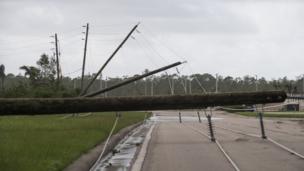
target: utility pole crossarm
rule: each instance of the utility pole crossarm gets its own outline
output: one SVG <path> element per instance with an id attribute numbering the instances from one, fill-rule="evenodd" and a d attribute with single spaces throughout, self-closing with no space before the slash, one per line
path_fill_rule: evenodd
<path id="1" fill-rule="evenodd" d="M 138 27 L 139 23 L 137 24 L 136 24 L 124 39 L 115 50 L 110 56 L 107 60 L 95 75 L 94 77 L 85 88 L 86 89 L 82 90 L 81 95 L 82 95 L 86 94 L 88 90 L 92 85 L 97 78 L 107 65 L 116 54 L 129 38 L 136 29 Z"/>

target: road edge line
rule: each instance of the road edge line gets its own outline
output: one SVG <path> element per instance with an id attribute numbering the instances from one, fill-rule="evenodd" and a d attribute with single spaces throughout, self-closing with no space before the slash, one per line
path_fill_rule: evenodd
<path id="1" fill-rule="evenodd" d="M 153 124 L 150 128 L 145 138 L 144 143 L 143 143 L 140 151 L 133 165 L 132 166 L 131 171 L 141 171 L 145 157 L 146 157 L 146 155 L 149 143 L 152 136 L 152 132 L 155 126 L 155 124 Z"/>

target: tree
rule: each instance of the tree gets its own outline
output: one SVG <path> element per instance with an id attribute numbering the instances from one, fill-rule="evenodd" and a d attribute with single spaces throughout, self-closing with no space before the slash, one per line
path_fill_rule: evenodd
<path id="1" fill-rule="evenodd" d="M 4 85 L 5 75 L 6 77 L 5 72 L 5 67 L 2 63 L 0 66 L 0 73 L 1 87 L 2 91 L 4 91 Z"/>
<path id="2" fill-rule="evenodd" d="M 56 62 L 54 58 L 47 57 L 49 56 L 45 54 L 42 54 L 39 60 L 36 62 L 38 66 L 37 67 L 33 66 L 21 66 L 20 69 L 25 71 L 25 75 L 26 77 L 28 76 L 32 86 L 39 86 L 37 85 L 43 86 L 41 85 L 48 86 L 53 86 L 54 82 L 55 84 L 56 66 Z"/>
<path id="3" fill-rule="evenodd" d="M 51 58 L 46 55 L 47 54 L 42 54 L 40 58 L 37 62 L 38 67 L 40 71 L 41 83 L 46 84 L 46 85 L 53 84 L 55 82 L 56 68 L 56 62 L 55 58 Z"/>
<path id="4" fill-rule="evenodd" d="M 25 75 L 24 73 L 25 77 L 29 76 L 28 77 L 30 81 L 32 86 L 34 86 L 34 87 L 38 85 L 40 78 L 40 70 L 37 68 L 33 66 L 21 66 L 20 69 L 25 71 Z"/>

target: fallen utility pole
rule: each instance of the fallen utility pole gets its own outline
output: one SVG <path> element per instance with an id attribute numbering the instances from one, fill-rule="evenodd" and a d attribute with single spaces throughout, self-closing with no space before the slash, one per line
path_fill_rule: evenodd
<path id="1" fill-rule="evenodd" d="M 138 76 L 136 76 L 116 84 L 110 87 L 94 92 L 83 96 L 84 97 L 92 97 L 109 91 L 125 85 L 141 79 L 149 76 L 160 72 L 171 68 L 179 65 L 183 63 L 181 62 L 177 62 L 170 65 L 154 70 Z"/>
<path id="2" fill-rule="evenodd" d="M 104 69 L 111 60 L 116 54 L 129 38 L 134 31 L 135 31 L 139 24 L 140 23 L 136 24 L 124 39 L 115 50 L 103 65 L 95 75 L 94 77 L 89 83 L 83 91 L 82 89 L 81 95 L 82 95 L 86 94 L 88 90 L 92 85 L 99 75 Z"/>
<path id="3" fill-rule="evenodd" d="M 262 104 L 278 102 L 283 102 L 286 98 L 286 93 L 282 91 L 266 91 L 264 92 L 252 92 L 224 93 L 193 95 L 184 95 L 162 96 L 151 96 L 129 97 L 112 97 L 106 98 L 102 97 L 98 98 L 84 98 L 80 97 L 74 98 L 0 98 L 0 115 L 20 115 L 24 114 L 28 115 L 43 114 L 59 114 L 70 113 L 93 112 L 118 111 L 134 111 L 157 110 L 169 110 L 192 109 L 201 109 L 206 107 L 232 105 L 253 104 Z"/>
<path id="4" fill-rule="evenodd" d="M 81 82 L 81 90 L 80 88 L 81 92 L 83 90 L 84 78 L 85 66 L 86 60 L 87 44 L 88 39 L 89 27 L 89 23 L 87 23 L 86 26 L 83 27 L 86 27 L 85 38 L 84 50 L 83 61 L 82 69 Z"/>

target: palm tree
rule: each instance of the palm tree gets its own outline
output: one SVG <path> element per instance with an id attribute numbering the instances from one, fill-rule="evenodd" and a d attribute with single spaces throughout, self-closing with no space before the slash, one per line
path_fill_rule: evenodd
<path id="1" fill-rule="evenodd" d="M 20 69 L 25 71 L 25 76 L 29 76 L 29 78 L 31 82 L 32 85 L 37 85 L 38 79 L 39 81 L 40 73 L 40 69 L 37 68 L 32 66 L 21 66 Z"/>
<path id="2" fill-rule="evenodd" d="M 0 66 L 0 72 L 1 86 L 2 91 L 4 91 L 4 80 L 6 75 L 5 74 L 5 67 L 2 63 Z"/>

